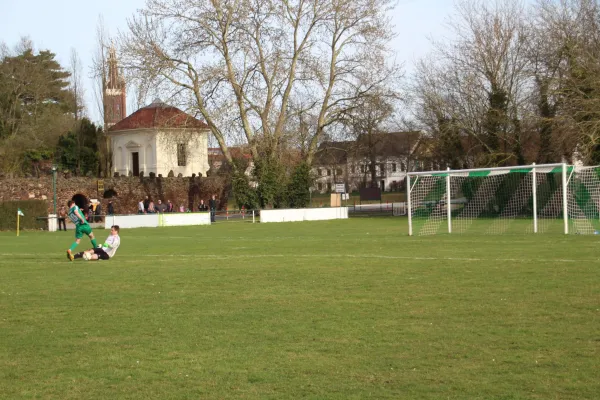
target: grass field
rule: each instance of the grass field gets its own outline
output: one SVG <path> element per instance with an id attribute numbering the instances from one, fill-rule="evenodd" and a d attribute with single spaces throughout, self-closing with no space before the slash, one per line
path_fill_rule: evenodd
<path id="1" fill-rule="evenodd" d="M 114 259 L 106 262 L 68 262 L 63 252 L 72 242 L 72 233 L 24 232 L 20 238 L 9 232 L 0 232 L 0 399 L 447 399 L 598 399 L 600 391 L 600 249 L 599 236 L 527 235 L 484 236 L 466 235 L 406 237 L 406 219 L 360 219 L 333 222 L 269 224 L 225 223 L 204 227 L 122 230 L 122 245 Z M 96 231 L 103 240 L 107 231 Z"/>

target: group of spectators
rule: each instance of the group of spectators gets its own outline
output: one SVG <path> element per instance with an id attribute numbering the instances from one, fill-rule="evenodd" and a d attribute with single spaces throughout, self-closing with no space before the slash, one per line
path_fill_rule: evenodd
<path id="1" fill-rule="evenodd" d="M 155 205 L 154 201 L 147 195 L 144 200 L 139 200 L 137 214 L 167 213 L 178 212 L 191 212 L 192 210 L 188 209 L 182 204 L 177 208 L 169 199 L 165 204 L 159 199 Z M 215 223 L 215 217 L 217 206 L 216 196 L 212 195 L 207 206 L 203 200 L 200 200 L 198 207 L 198 211 L 203 212 L 211 211 L 211 221 Z"/>

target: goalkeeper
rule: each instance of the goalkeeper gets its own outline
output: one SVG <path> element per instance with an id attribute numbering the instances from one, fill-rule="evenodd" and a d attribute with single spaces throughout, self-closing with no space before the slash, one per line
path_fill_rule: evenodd
<path id="1" fill-rule="evenodd" d="M 78 253 L 74 255 L 74 259 L 82 258 L 85 260 L 108 260 L 113 257 L 117 250 L 120 245 L 119 226 L 115 225 L 111 227 L 111 233 L 103 244 L 95 248 L 82 252 Z"/>

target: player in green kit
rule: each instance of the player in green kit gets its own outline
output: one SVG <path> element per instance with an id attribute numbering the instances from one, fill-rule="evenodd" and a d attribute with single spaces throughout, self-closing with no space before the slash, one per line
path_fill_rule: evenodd
<path id="1" fill-rule="evenodd" d="M 97 244 L 94 235 L 90 226 L 85 218 L 83 213 L 75 203 L 72 199 L 68 203 L 69 210 L 68 215 L 69 219 L 74 223 L 76 227 L 75 232 L 75 241 L 67 251 L 67 256 L 70 261 L 74 261 L 74 256 L 72 252 L 79 244 L 82 237 L 84 233 L 89 237 L 93 247 L 96 248 Z"/>

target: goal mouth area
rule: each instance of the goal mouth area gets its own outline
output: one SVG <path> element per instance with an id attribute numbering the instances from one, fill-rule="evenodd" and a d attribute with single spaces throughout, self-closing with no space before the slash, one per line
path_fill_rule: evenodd
<path id="1" fill-rule="evenodd" d="M 600 166 L 576 166 L 563 163 L 473 169 L 407 172 L 407 211 L 410 235 L 428 235 L 445 233 L 503 234 L 510 233 L 531 233 L 596 234 L 600 229 Z"/>

